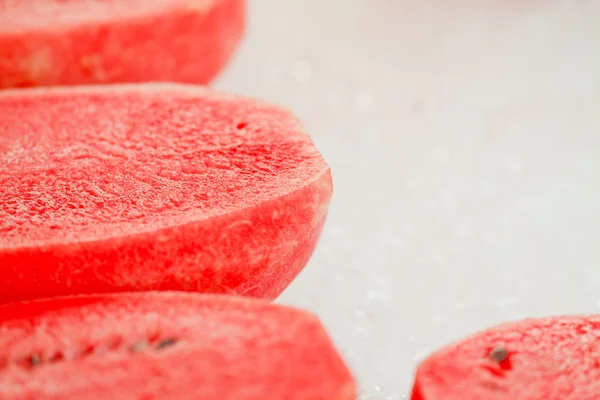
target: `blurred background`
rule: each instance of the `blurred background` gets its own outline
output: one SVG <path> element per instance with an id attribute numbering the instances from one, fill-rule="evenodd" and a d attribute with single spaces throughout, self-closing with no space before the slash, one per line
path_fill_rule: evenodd
<path id="1" fill-rule="evenodd" d="M 332 168 L 335 188 L 330 214 L 318 250 L 305 271 L 278 301 L 309 308 L 321 317 L 361 383 L 360 399 L 407 399 L 416 364 L 432 350 L 475 331 L 503 321 L 552 314 L 600 312 L 600 1 L 468 0 L 250 0 L 249 31 L 237 56 L 215 84 L 219 88 L 265 99 L 291 108 L 303 121 Z"/>

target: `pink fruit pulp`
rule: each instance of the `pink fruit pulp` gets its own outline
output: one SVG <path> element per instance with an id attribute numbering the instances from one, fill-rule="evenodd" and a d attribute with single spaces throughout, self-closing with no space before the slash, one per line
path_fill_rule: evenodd
<path id="1" fill-rule="evenodd" d="M 164 292 L 62 298 L 0 306 L 0 397 L 4 400 L 29 400 L 104 399 L 189 400 L 208 399 L 231 400 L 349 400 L 354 398 L 354 383 L 351 375 L 318 319 L 308 312 L 249 299 L 218 296 Z"/>
<path id="2" fill-rule="evenodd" d="M 505 400 L 600 400 L 600 354 L 598 343 L 600 336 L 600 316 L 563 316 L 508 323 L 486 330 L 434 353 L 418 367 L 411 400 Z"/>
<path id="3" fill-rule="evenodd" d="M 58 86 L 84 84 L 165 81 L 205 84 L 212 80 L 225 66 L 237 47 L 245 28 L 245 0 L 150 0 L 104 1 L 80 0 L 61 1 L 57 0 L 0 0 L 0 88 L 42 86 Z"/>
<path id="4" fill-rule="evenodd" d="M 320 235 L 332 193 L 332 182 L 329 168 L 293 114 L 268 104 L 186 85 L 150 84 L 47 89 L 28 89 L 0 92 L 0 223 L 0 303 L 73 294 L 150 290 L 176 290 L 238 294 L 273 299 L 287 286 L 309 260 Z"/>

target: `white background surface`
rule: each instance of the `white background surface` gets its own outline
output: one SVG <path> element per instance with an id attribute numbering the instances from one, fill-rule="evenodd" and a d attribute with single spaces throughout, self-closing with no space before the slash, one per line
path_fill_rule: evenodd
<path id="1" fill-rule="evenodd" d="M 408 395 L 415 366 L 422 357 L 443 344 L 500 321 L 552 314 L 600 312 L 600 1 L 483 0 L 250 0 L 249 33 L 234 60 L 215 85 L 220 88 L 265 99 L 291 107 L 303 120 L 333 170 L 335 192 L 328 221 L 317 251 L 308 267 L 279 300 L 308 308 L 320 315 L 362 386 L 360 399 L 403 399 Z"/>

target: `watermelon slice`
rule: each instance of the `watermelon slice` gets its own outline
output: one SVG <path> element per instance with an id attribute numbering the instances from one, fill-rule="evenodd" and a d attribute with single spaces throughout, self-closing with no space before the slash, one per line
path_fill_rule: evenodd
<path id="1" fill-rule="evenodd" d="M 567 316 L 508 323 L 482 332 L 433 354 L 418 367 L 412 395 L 412 400 L 580 400 L 600 400 L 600 316 Z"/>
<path id="2" fill-rule="evenodd" d="M 4 400 L 114 399 L 125 400 L 141 399 L 182 400 L 214 399 L 223 400 L 279 400 L 283 399 L 308 400 L 336 400 L 353 399 L 355 394 L 353 378 L 335 349 L 318 319 L 308 312 L 255 300 L 234 297 L 166 292 L 155 292 L 61 298 L 0 306 L 0 398 Z"/>
<path id="3" fill-rule="evenodd" d="M 308 262 L 322 230 L 332 192 L 331 171 L 296 118 L 287 111 L 256 101 L 214 92 L 203 88 L 174 84 L 150 84 L 138 86 L 127 85 L 24 89 L 0 91 L 0 294 L 0 302 L 75 294 L 152 290 L 175 290 L 238 294 L 269 298 L 275 298 Z"/>
<path id="4" fill-rule="evenodd" d="M 121 82 L 168 81 L 192 83 L 207 83 L 223 68 L 233 53 L 245 30 L 245 0 L 239 0 L 94 0 L 0 0 L 0 88 Z"/>

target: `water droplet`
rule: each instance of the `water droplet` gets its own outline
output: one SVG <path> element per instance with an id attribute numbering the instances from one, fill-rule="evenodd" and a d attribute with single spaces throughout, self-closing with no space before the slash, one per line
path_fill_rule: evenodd
<path id="1" fill-rule="evenodd" d="M 372 291 L 367 292 L 366 296 L 365 297 L 365 302 L 366 304 L 370 304 L 383 300 L 383 296 L 381 292 L 372 290 Z"/>
<path id="2" fill-rule="evenodd" d="M 445 147 L 437 147 L 432 153 L 433 159 L 437 162 L 443 163 L 447 162 L 450 158 L 450 151 Z"/>
<path id="3" fill-rule="evenodd" d="M 458 224 L 454 226 L 454 231 L 457 236 L 464 238 L 471 236 L 471 230 L 469 226 L 462 224 Z"/>
<path id="4" fill-rule="evenodd" d="M 367 312 L 363 307 L 357 307 L 355 310 L 355 316 L 359 318 L 362 318 L 366 317 L 368 313 Z"/>
<path id="5" fill-rule="evenodd" d="M 516 296 L 510 296 L 498 299 L 496 303 L 498 307 L 502 308 L 514 306 L 514 305 L 518 304 L 519 300 L 520 299 Z"/>
<path id="6" fill-rule="evenodd" d="M 523 164 L 520 160 L 512 159 L 511 160 L 507 160 L 505 164 L 508 171 L 514 173 L 518 173 L 522 172 L 523 168 Z"/>
<path id="7" fill-rule="evenodd" d="M 344 231 L 344 228 L 340 225 L 333 225 L 327 228 L 327 230 L 333 235 L 337 236 L 341 235 Z"/>
<path id="8" fill-rule="evenodd" d="M 434 251 L 431 255 L 432 262 L 438 265 L 443 265 L 444 263 L 444 256 L 436 251 Z"/>
<path id="9" fill-rule="evenodd" d="M 490 195 L 496 193 L 497 190 L 497 186 L 495 182 L 489 177 L 485 177 L 480 180 L 479 185 L 481 192 L 486 195 Z"/>
<path id="10" fill-rule="evenodd" d="M 413 357 L 413 361 L 418 362 L 419 362 L 426 358 L 428 354 L 429 354 L 431 350 L 429 348 L 425 348 L 420 351 L 416 353 Z"/>
<path id="11" fill-rule="evenodd" d="M 327 97 L 327 103 L 330 107 L 335 108 L 336 108 L 342 105 L 344 101 L 344 97 L 341 92 L 330 92 Z"/>
<path id="12" fill-rule="evenodd" d="M 311 79 L 312 75 L 312 70 L 309 64 L 305 62 L 297 62 L 293 68 L 292 74 L 294 78 L 298 81 L 302 83 L 307 83 Z"/>
<path id="13" fill-rule="evenodd" d="M 434 314 L 432 318 L 432 321 L 437 324 L 444 324 L 448 322 L 447 319 L 447 318 L 440 314 Z"/>
<path id="14" fill-rule="evenodd" d="M 497 240 L 497 236 L 496 232 L 492 231 L 485 232 L 483 240 L 485 244 L 490 245 L 494 244 Z"/>
<path id="15" fill-rule="evenodd" d="M 356 109 L 357 108 L 362 108 L 360 109 L 368 108 L 372 105 L 374 101 L 372 93 L 368 90 L 364 89 L 359 91 L 356 95 L 354 101 Z"/>

